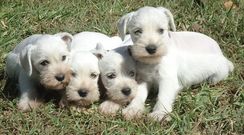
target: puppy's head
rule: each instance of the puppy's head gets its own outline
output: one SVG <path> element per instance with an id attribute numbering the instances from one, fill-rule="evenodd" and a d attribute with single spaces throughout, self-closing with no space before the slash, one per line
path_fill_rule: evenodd
<path id="1" fill-rule="evenodd" d="M 68 102 L 70 102 L 76 105 L 81 106 L 87 106 L 96 101 L 99 99 L 98 80 L 99 75 L 100 73 L 98 65 L 98 61 L 97 57 L 90 52 L 84 51 L 78 51 L 72 53 L 71 61 L 72 75 L 71 80 L 69 84 L 66 89 L 66 94 Z"/>
<path id="2" fill-rule="evenodd" d="M 70 44 L 72 40 L 72 36 L 70 34 L 66 33 L 59 33 L 55 35 L 44 35 L 37 39 L 32 45 L 28 45 L 20 54 L 20 62 L 22 67 L 26 72 L 29 76 L 36 80 L 47 89 L 56 89 L 54 90 L 64 89 L 68 84 L 70 80 L 71 72 L 71 71 L 70 67 L 68 63 L 69 57 L 69 51 L 68 49 Z"/>
<path id="3" fill-rule="evenodd" d="M 115 102 L 123 105 L 128 103 L 129 102 L 134 98 L 137 91 L 137 84 L 135 80 L 136 71 L 135 70 L 135 64 L 132 58 L 129 54 L 127 50 L 127 49 L 126 45 L 125 47 L 120 47 L 115 50 L 107 52 L 99 62 L 99 67 L 100 69 L 102 82 L 107 91 L 106 92 L 108 93 L 106 93 L 109 99 Z"/>
<path id="4" fill-rule="evenodd" d="M 134 12 L 132 12 L 124 16 L 119 20 L 118 25 L 119 33 L 122 38 L 128 33 L 131 35 L 132 40 L 134 44 L 130 49 L 131 49 L 132 56 L 138 61 L 150 64 L 154 64 L 159 63 L 160 60 L 163 55 L 167 52 L 167 48 L 166 46 L 170 36 L 169 30 L 175 31 L 175 26 L 172 14 L 171 13 L 168 9 L 161 7 L 156 8 L 152 7 L 144 7 Z"/>

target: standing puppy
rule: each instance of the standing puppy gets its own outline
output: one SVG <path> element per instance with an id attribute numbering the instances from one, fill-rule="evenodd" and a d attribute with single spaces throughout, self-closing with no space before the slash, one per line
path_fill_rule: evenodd
<path id="1" fill-rule="evenodd" d="M 70 67 L 67 63 L 69 56 L 69 47 L 72 40 L 72 36 L 68 33 L 57 33 L 59 34 L 51 35 L 46 34 L 40 35 L 42 34 L 33 35 L 25 39 L 15 47 L 15 49 L 8 54 L 7 59 L 6 68 L 8 76 L 10 79 L 18 81 L 20 90 L 20 100 L 17 107 L 23 111 L 27 111 L 34 108 L 38 107 L 44 99 L 44 97 L 49 96 L 50 92 L 54 92 L 58 93 L 65 88 L 68 84 L 70 80 Z"/>
<path id="2" fill-rule="evenodd" d="M 128 31 L 134 44 L 130 48 L 133 57 L 137 62 L 137 80 L 139 84 L 138 93 L 140 93 L 134 99 L 126 111 L 125 109 L 123 113 L 130 115 L 132 118 L 138 114 L 143 109 L 144 103 L 147 97 L 147 89 L 153 86 L 153 85 L 158 87 L 158 93 L 157 102 L 154 107 L 152 112 L 148 116 L 159 121 L 168 113 L 172 111 L 172 106 L 178 92 L 183 88 L 206 81 L 214 84 L 226 78 L 233 69 L 233 64 L 225 58 L 220 49 L 218 44 L 214 40 L 207 36 L 196 32 L 172 32 L 169 30 L 175 31 L 175 26 L 172 14 L 169 10 L 162 7 L 155 8 L 153 7 L 143 7 L 122 17 L 119 21 L 118 26 L 120 36 L 123 38 Z"/>

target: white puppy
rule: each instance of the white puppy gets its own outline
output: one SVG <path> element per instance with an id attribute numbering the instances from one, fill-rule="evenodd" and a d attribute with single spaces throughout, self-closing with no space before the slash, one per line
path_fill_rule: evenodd
<path id="1" fill-rule="evenodd" d="M 76 51 L 80 50 L 85 51 L 90 51 L 96 48 L 97 44 L 100 43 L 102 44 L 104 49 L 106 50 L 110 50 L 121 46 L 122 41 L 120 37 L 116 36 L 112 37 L 110 37 L 104 34 L 96 32 L 90 32 L 86 31 L 88 32 L 82 32 L 74 35 L 74 38 L 71 46 L 71 50 L 76 50 Z"/>
<path id="2" fill-rule="evenodd" d="M 18 80 L 21 95 L 20 100 L 18 104 L 18 108 L 24 111 L 28 111 L 32 108 L 38 107 L 43 100 L 44 97 L 49 96 L 50 92 L 56 92 L 57 94 L 67 86 L 69 82 L 70 78 L 70 67 L 67 63 L 69 56 L 69 47 L 72 40 L 72 36 L 68 33 L 59 33 L 54 35 L 50 35 L 46 34 L 42 35 L 41 34 L 33 35 L 25 39 L 15 47 L 15 49 L 8 54 L 7 59 L 6 68 L 8 76 L 13 80 Z M 53 91 L 57 89 L 59 91 Z"/>
<path id="3" fill-rule="evenodd" d="M 207 36 L 196 32 L 171 32 L 170 29 L 175 31 L 175 24 L 172 15 L 169 10 L 161 7 L 156 8 L 152 7 L 143 7 L 136 11 L 123 16 L 119 21 L 118 25 L 120 36 L 123 38 L 128 31 L 134 44 L 130 48 L 133 57 L 137 62 L 137 80 L 140 84 L 138 90 L 138 94 L 124 113 L 130 114 L 132 118 L 138 114 L 143 109 L 144 103 L 147 97 L 147 89 L 153 86 L 153 85 L 158 87 L 158 95 L 157 102 L 153 108 L 153 112 L 149 114 L 149 117 L 159 121 L 168 113 L 172 111 L 172 106 L 178 92 L 185 87 L 186 87 L 206 81 L 214 84 L 221 80 L 225 79 L 233 69 L 233 64 L 225 58 L 220 49 L 218 44 L 214 40 Z"/>
<path id="4" fill-rule="evenodd" d="M 66 89 L 66 100 L 63 101 L 67 101 L 64 105 L 68 103 L 70 105 L 75 105 L 79 107 L 85 107 L 91 104 L 99 99 L 99 95 L 98 84 L 98 77 L 100 73 L 98 65 L 98 61 L 97 57 L 90 52 L 88 51 L 74 51 L 74 49 L 71 53 L 71 64 L 72 76 L 69 84 Z"/>
<path id="5" fill-rule="evenodd" d="M 101 79 L 103 84 L 106 91 L 107 100 L 102 103 L 99 107 L 99 111 L 104 114 L 111 115 L 115 115 L 116 113 L 121 107 L 126 105 L 131 102 L 131 100 L 135 97 L 137 90 L 137 84 L 135 80 L 136 73 L 135 68 L 135 63 L 128 51 L 128 50 L 127 46 L 123 46 L 110 51 L 103 55 L 103 56 L 99 61 L 99 67 L 101 74 Z M 126 118 L 126 113 L 125 116 Z"/>

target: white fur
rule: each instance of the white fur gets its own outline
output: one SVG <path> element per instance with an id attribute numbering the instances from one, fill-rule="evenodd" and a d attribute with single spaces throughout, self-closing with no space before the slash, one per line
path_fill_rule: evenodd
<path id="1" fill-rule="evenodd" d="M 110 50 L 118 47 L 121 46 L 122 41 L 120 37 L 116 36 L 112 37 L 110 37 L 104 34 L 96 32 L 80 32 L 82 33 L 75 34 L 73 40 L 71 47 L 72 50 L 76 50 L 76 51 L 80 50 L 85 51 L 89 51 L 95 49 L 98 43 L 102 44 L 105 50 Z"/>
<path id="2" fill-rule="evenodd" d="M 168 113 L 172 111 L 172 106 L 178 92 L 185 87 L 200 83 L 204 81 L 208 81 L 214 84 L 226 78 L 233 69 L 233 64 L 225 58 L 220 49 L 218 43 L 206 35 L 194 32 L 170 32 L 169 29 L 175 30 L 173 18 L 169 10 L 164 8 L 144 7 L 136 11 L 123 16 L 119 21 L 118 26 L 120 35 L 122 39 L 128 30 L 134 44 L 131 48 L 132 55 L 137 62 L 137 80 L 140 84 L 138 91 L 144 91 L 143 96 L 139 95 L 132 100 L 131 108 L 137 110 L 137 105 L 141 106 L 145 103 L 147 92 L 144 90 L 153 86 L 157 86 L 159 91 L 157 101 L 154 107 L 152 113 L 149 114 L 149 117 L 159 121 Z M 149 45 L 152 45 L 158 49 L 154 54 L 150 54 L 146 49 Z"/>

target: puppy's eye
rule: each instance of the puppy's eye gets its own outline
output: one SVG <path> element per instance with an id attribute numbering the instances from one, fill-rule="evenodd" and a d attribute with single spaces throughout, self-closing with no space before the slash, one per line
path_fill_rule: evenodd
<path id="1" fill-rule="evenodd" d="M 134 77 L 135 76 L 135 72 L 134 71 L 130 71 L 129 74 L 130 77 Z"/>
<path id="2" fill-rule="evenodd" d="M 62 56 L 62 61 L 65 61 L 66 60 L 66 56 L 64 56 L 66 55 Z"/>
<path id="3" fill-rule="evenodd" d="M 96 73 L 92 73 L 91 72 L 90 77 L 93 79 L 97 78 L 98 75 Z"/>
<path id="4" fill-rule="evenodd" d="M 158 32 L 161 34 L 165 33 L 164 32 L 164 29 L 160 28 L 159 30 L 158 28 Z"/>
<path id="5" fill-rule="evenodd" d="M 135 31 L 134 32 L 135 35 L 139 35 L 142 34 L 142 30 L 140 29 L 139 29 Z"/>
<path id="6" fill-rule="evenodd" d="M 43 60 L 40 64 L 43 66 L 45 66 L 49 64 L 49 61 L 45 60 Z"/>
<path id="7" fill-rule="evenodd" d="M 74 72 L 73 72 L 70 74 L 74 77 L 76 77 L 77 74 Z"/>
<path id="8" fill-rule="evenodd" d="M 116 74 L 114 73 L 109 73 L 108 75 L 107 73 L 107 78 L 112 79 L 116 78 Z"/>

